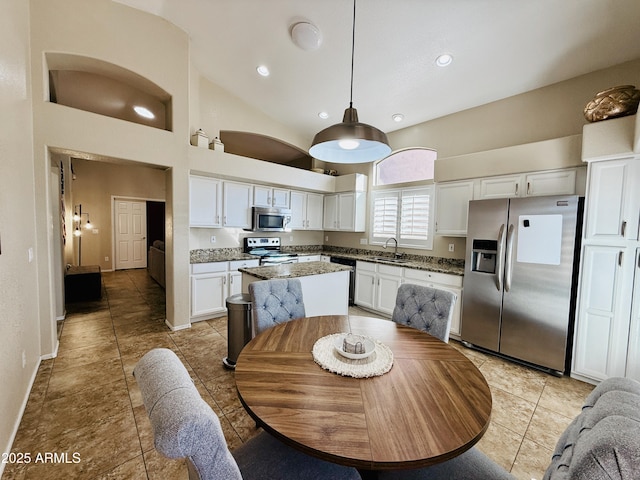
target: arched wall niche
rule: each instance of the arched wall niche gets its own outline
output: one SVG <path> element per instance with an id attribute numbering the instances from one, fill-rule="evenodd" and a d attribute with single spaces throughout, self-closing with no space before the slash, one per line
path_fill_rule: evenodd
<path id="1" fill-rule="evenodd" d="M 134 72 L 114 64 L 90 57 L 68 54 L 48 52 L 46 58 L 49 76 L 49 101 L 70 107 L 172 132 L 172 96 L 156 84 Z"/>

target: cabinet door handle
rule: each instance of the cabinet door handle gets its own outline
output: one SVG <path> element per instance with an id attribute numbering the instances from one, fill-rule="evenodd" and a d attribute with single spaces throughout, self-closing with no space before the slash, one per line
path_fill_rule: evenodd
<path id="1" fill-rule="evenodd" d="M 515 193 L 514 193 L 516 197 L 518 194 L 519 185 L 517 182 L 515 185 Z"/>
<path id="2" fill-rule="evenodd" d="M 621 227 L 621 236 L 624 237 L 625 237 L 627 222 L 625 221 L 623 221 Z"/>
<path id="3" fill-rule="evenodd" d="M 622 266 L 622 262 L 624 253 L 623 251 L 620 251 L 618 257 L 618 265 L 621 266 Z"/>
<path id="4" fill-rule="evenodd" d="M 527 182 L 527 194 L 528 196 L 531 192 L 530 186 L 530 182 Z"/>

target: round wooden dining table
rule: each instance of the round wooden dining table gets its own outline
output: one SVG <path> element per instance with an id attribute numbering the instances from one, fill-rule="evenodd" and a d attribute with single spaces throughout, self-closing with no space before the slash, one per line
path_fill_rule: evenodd
<path id="1" fill-rule="evenodd" d="M 485 379 L 476 366 L 454 347 L 424 332 L 388 320 L 359 316 L 336 315 L 303 318 L 276 325 L 253 338 L 244 348 L 238 358 L 235 371 L 236 385 L 240 400 L 251 417 L 263 428 L 287 444 L 308 454 L 339 464 L 356 467 L 362 472 L 423 467 L 450 459 L 466 451 L 478 442 L 488 427 L 492 404 L 491 392 Z M 312 349 L 318 339 L 334 333 L 354 333 L 374 338 L 390 348 L 393 353 L 393 366 L 387 373 L 369 378 L 356 378 L 338 375 L 324 369 L 313 360 Z"/>

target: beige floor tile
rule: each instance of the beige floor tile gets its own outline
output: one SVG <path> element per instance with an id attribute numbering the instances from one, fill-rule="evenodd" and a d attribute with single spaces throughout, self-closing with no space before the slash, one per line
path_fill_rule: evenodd
<path id="1" fill-rule="evenodd" d="M 511 473 L 519 480 L 541 480 L 551 460 L 552 451 L 537 444 L 525 438 L 522 443 L 520 450 L 517 455 Z"/>
<path id="2" fill-rule="evenodd" d="M 495 387 L 491 389 L 493 402 L 492 415 L 492 422 L 498 424 L 511 430 L 519 435 L 524 436 L 535 410 L 535 404 L 515 395 L 509 393 Z"/>
<path id="3" fill-rule="evenodd" d="M 524 437 L 512 431 L 495 423 L 491 423 L 485 434 L 477 445 L 479 449 L 494 461 L 503 467 L 505 470 L 510 471 Z"/>
<path id="4" fill-rule="evenodd" d="M 485 377 L 490 386 L 494 386 L 504 391 L 520 397 L 532 403 L 537 403 L 542 393 L 544 386 L 549 375 L 496 357 L 489 357 L 479 368 Z"/>
<path id="5" fill-rule="evenodd" d="M 530 424 L 525 434 L 526 438 L 550 450 L 553 450 L 560 436 L 570 424 L 574 417 L 569 418 L 540 406 L 537 406 Z"/>
<path id="6" fill-rule="evenodd" d="M 96 477 L 95 480 L 147 480 L 147 474 L 143 456 L 140 455 L 119 465 L 111 470 Z"/>
<path id="7" fill-rule="evenodd" d="M 541 396 L 539 404 L 547 409 L 563 415 L 572 418 L 578 415 L 585 400 L 594 387 L 593 385 L 565 377 L 550 377 L 547 381 Z"/>

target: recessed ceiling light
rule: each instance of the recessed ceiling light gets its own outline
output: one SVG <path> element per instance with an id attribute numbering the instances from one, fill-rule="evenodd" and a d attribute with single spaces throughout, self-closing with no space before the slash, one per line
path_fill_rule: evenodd
<path id="1" fill-rule="evenodd" d="M 318 115 L 321 119 L 326 119 L 330 116 L 329 115 L 327 112 L 323 111 L 321 112 L 319 112 Z"/>
<path id="2" fill-rule="evenodd" d="M 270 73 L 268 67 L 264 66 L 266 65 L 261 65 L 256 68 L 256 69 L 259 75 L 264 76 L 264 77 L 269 76 Z"/>
<path id="3" fill-rule="evenodd" d="M 435 62 L 437 66 L 443 67 L 451 64 L 453 60 L 453 58 L 451 54 L 446 54 L 446 53 L 437 57 Z"/>
<path id="4" fill-rule="evenodd" d="M 394 122 L 400 122 L 404 119 L 404 115 L 399 113 L 391 115 Z"/>
<path id="5" fill-rule="evenodd" d="M 155 116 L 150 110 L 145 107 L 139 106 L 134 106 L 133 108 L 136 113 L 141 116 L 145 118 L 151 119 L 155 118 Z"/>

